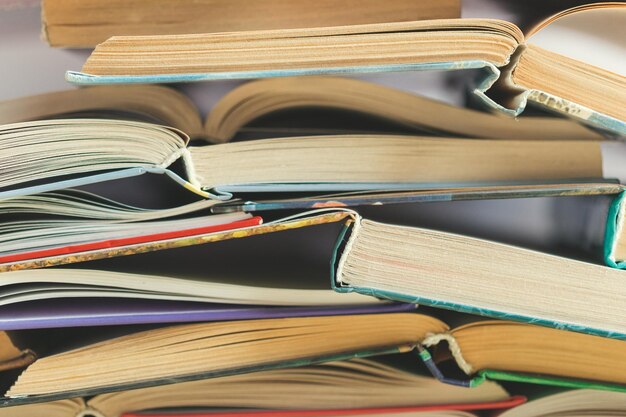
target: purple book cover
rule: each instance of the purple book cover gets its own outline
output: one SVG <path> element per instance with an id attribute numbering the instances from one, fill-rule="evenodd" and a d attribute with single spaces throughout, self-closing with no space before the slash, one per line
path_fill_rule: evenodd
<path id="1" fill-rule="evenodd" d="M 18 330 L 52 328 L 139 324 L 171 323 L 236 320 L 293 317 L 387 313 L 412 311 L 417 307 L 413 304 L 393 303 L 384 303 L 359 306 L 291 307 L 259 306 L 152 300 L 104 298 L 77 298 L 29 301 L 0 307 L 0 330 Z"/>

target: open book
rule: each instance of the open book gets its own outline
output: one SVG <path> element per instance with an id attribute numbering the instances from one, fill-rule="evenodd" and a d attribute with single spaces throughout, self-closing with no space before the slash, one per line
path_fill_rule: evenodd
<path id="1" fill-rule="evenodd" d="M 626 149 L 622 143 L 587 140 L 499 140 L 443 138 L 393 135 L 348 135 L 283 138 L 205 146 L 186 146 L 189 138 L 178 130 L 150 123 L 107 119 L 55 119 L 0 126 L 0 205 L 4 210 L 0 216 L 8 220 L 0 229 L 0 264 L 11 264 L 33 259 L 48 259 L 65 255 L 189 238 L 201 242 L 204 236 L 225 232 L 240 237 L 263 221 L 247 213 L 256 210 L 346 206 L 446 199 L 522 197 L 554 195 L 609 194 L 622 192 L 622 186 L 611 181 L 612 176 L 620 176 L 619 152 Z M 71 188 L 107 181 L 126 179 L 147 173 L 164 175 L 196 199 L 198 195 L 207 199 L 175 207 L 146 209 Z M 236 198 L 247 193 L 277 192 L 284 196 L 282 201 L 244 202 Z M 230 204 L 219 210 L 218 205 L 226 200 Z"/>
<path id="2" fill-rule="evenodd" d="M 131 412 L 145 412 L 158 408 L 157 415 L 183 417 L 187 415 L 184 409 L 191 415 L 197 416 L 204 410 L 216 417 L 221 414 L 215 408 L 224 409 L 224 413 L 232 412 L 236 409 L 245 408 L 251 417 L 257 414 L 266 415 L 275 409 L 275 417 L 288 412 L 284 417 L 301 415 L 312 417 L 354 415 L 371 415 L 441 410 L 473 410 L 506 408 L 523 403 L 523 397 L 510 397 L 504 389 L 494 382 L 489 382 L 471 390 L 440 383 L 433 378 L 366 359 L 355 359 L 348 361 L 334 362 L 293 368 L 268 370 L 245 374 L 104 394 L 88 399 L 63 400 L 51 403 L 35 404 L 0 409 L 0 417 L 24 415 L 34 416 L 43 413 L 50 417 L 74 417 L 82 412 L 109 417 L 127 416 Z M 247 412 L 241 409 L 237 415 Z"/>
<path id="3" fill-rule="evenodd" d="M 194 302 L 170 302 L 166 292 L 155 300 L 146 299 L 145 294 L 137 293 L 122 294 L 122 288 L 84 285 L 82 291 L 58 283 L 57 289 L 39 289 L 41 293 L 28 300 L 13 300 L 12 304 L 0 307 L 0 323 L 3 329 L 0 333 L 0 371 L 25 368 L 39 357 L 48 355 L 58 348 L 57 341 L 66 338 L 68 328 L 78 327 L 86 329 L 86 334 L 93 333 L 93 327 L 105 326 L 152 325 L 162 326 L 169 323 L 183 323 L 309 317 L 394 313 L 415 311 L 416 305 L 383 302 L 362 296 L 344 298 L 331 291 L 275 289 L 225 285 L 217 286 L 212 297 L 196 297 Z M 276 296 L 264 306 L 243 304 L 255 292 L 258 299 L 270 295 Z M 22 330 L 50 329 L 52 336 L 47 338 L 45 333 L 32 333 L 24 338 Z M 225 289 L 242 293 L 240 299 L 230 296 Z M 127 276 L 126 278 L 142 278 L 139 276 Z M 280 297 L 293 296 L 290 300 Z M 216 304 L 211 300 L 217 300 L 222 304 Z M 38 288 L 33 285 L 32 292 Z"/>
<path id="4" fill-rule="evenodd" d="M 536 383 L 586 385 L 602 389 L 624 389 L 625 342 L 527 324 L 499 321 L 474 322 L 451 330 L 442 321 L 427 315 L 411 313 L 386 313 L 386 314 L 288 318 L 189 324 L 139 330 L 110 328 L 99 328 L 90 332 L 85 329 L 76 337 L 56 338 L 55 354 L 40 357 L 23 371 L 8 391 L 5 406 L 95 395 L 102 393 L 176 383 L 321 362 L 382 354 L 407 352 L 417 347 L 421 358 L 430 369 L 437 369 L 431 357 L 421 346 L 434 346 L 445 340 L 451 348 L 442 352 L 450 352 L 459 367 L 470 374 L 479 372 L 475 380 L 460 382 L 466 386 L 479 386 L 488 379 L 510 379 L 514 377 Z M 451 355 L 439 355 L 438 363 Z M 21 343 L 28 346 L 26 334 Z M 528 378 L 518 372 L 531 373 Z M 441 378 L 441 371 L 433 373 Z"/>
<path id="5" fill-rule="evenodd" d="M 0 128 L 0 199 L 151 173 L 166 175 L 186 188 L 204 197 L 227 199 L 237 192 L 333 192 L 366 190 L 439 189 L 498 184 L 527 184 L 619 176 L 621 166 L 616 167 L 606 163 L 611 156 L 604 153 L 623 152 L 623 143 L 573 140 L 486 140 L 387 135 L 334 135 L 271 139 L 206 146 L 187 146 L 188 136 L 177 130 L 149 123 L 103 119 L 58 119 L 5 125 Z M 180 170 L 172 169 L 175 162 L 182 166 Z"/>
<path id="6" fill-rule="evenodd" d="M 289 129 L 306 133 L 311 127 L 284 123 L 288 126 L 260 126 L 254 124 L 255 120 L 280 111 L 317 108 L 345 110 L 388 121 L 403 127 L 407 132 L 439 134 L 443 135 L 500 139 L 589 139 L 603 139 L 599 133 L 567 119 L 551 117 L 523 117 L 515 120 L 478 111 L 453 106 L 413 94 L 368 82 L 346 78 L 330 77 L 286 77 L 252 81 L 235 88 L 220 99 L 203 123 L 197 109 L 185 95 L 171 88 L 156 85 L 98 86 L 38 95 L 0 102 L 0 124 L 6 124 L 66 116 L 97 115 L 103 118 L 131 117 L 141 121 L 152 121 L 179 129 L 194 139 L 203 139 L 217 143 L 229 141 L 239 132 L 262 132 L 268 136 L 282 134 Z M 325 128 L 327 133 L 340 133 L 322 124 L 315 131 Z"/>
<path id="7" fill-rule="evenodd" d="M 39 401 L 53 396 L 66 398 L 154 385 L 160 385 L 232 374 L 246 373 L 256 370 L 296 366 L 323 361 L 345 359 L 356 356 L 408 351 L 429 332 L 441 332 L 447 328 L 445 324 L 431 317 L 409 313 L 376 314 L 268 319 L 188 324 L 144 330 L 125 330 L 129 334 L 118 336 L 121 329 L 115 327 L 97 328 L 90 332 L 81 328 L 78 339 L 73 341 L 74 346 L 82 346 L 73 349 L 72 338 L 57 338 L 56 354 L 42 357 L 26 368 L 6 395 L 13 398 L 30 397 Z M 64 342 L 71 347 L 62 347 Z"/>
<path id="8" fill-rule="evenodd" d="M 486 68 L 488 74 L 474 91 L 490 106 L 510 114 L 519 114 L 529 102 L 575 118 L 581 121 L 622 135 L 626 133 L 625 116 L 622 104 L 626 98 L 625 80 L 623 76 L 543 49 L 529 42 L 519 28 L 509 22 L 487 19 L 446 19 L 438 20 L 330 27 L 167 36 L 115 36 L 98 45 L 80 72 L 69 71 L 66 76 L 69 81 L 80 84 L 150 83 L 344 73 L 418 70 L 455 70 L 469 68 Z M 504 98 L 496 102 L 484 93 L 497 83 Z M 583 6 L 558 15 L 586 11 L 594 6 Z M 537 26 L 544 28 L 554 17 Z"/>

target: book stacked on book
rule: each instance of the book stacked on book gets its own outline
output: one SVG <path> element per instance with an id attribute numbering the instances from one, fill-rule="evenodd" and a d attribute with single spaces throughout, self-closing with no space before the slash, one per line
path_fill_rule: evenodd
<path id="1" fill-rule="evenodd" d="M 626 146 L 625 75 L 535 45 L 534 35 L 576 17 L 624 18 L 624 3 L 596 3 L 534 9 L 516 24 L 496 19 L 461 18 L 459 1 L 292 1 L 42 1 L 43 33 L 52 47 L 95 47 L 80 73 L 68 69 L 66 80 L 87 87 L 0 101 L 0 416 L 189 417 L 305 417 L 362 416 L 471 417 L 626 416 Z M 339 75 L 418 70 L 478 70 L 480 80 L 465 84 L 489 110 L 449 105 L 409 92 Z M 548 222 L 563 245 L 537 244 L 509 233 L 472 232 L 463 207 L 473 199 L 511 224 L 515 216 L 498 210 L 497 202 L 553 201 L 558 211 Z M 251 79 L 225 94 L 204 119 L 193 102 L 182 92 L 162 83 Z M 418 214 L 422 206 L 441 206 L 442 227 L 434 227 Z M 575 205 L 591 209 L 571 215 Z"/>

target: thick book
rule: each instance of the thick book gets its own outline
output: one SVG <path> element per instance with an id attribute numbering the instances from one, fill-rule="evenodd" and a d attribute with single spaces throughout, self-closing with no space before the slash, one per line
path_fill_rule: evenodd
<path id="1" fill-rule="evenodd" d="M 47 339 L 57 345 L 47 347 L 54 354 L 43 355 L 22 371 L 6 393 L 2 405 L 15 405 L 97 395 L 104 393 L 159 386 L 262 371 L 288 368 L 330 361 L 394 353 L 406 353 L 416 349 L 421 359 L 438 380 L 475 389 L 495 378 L 506 379 L 512 375 L 520 379 L 528 375 L 526 382 L 559 385 L 569 382 L 605 390 L 625 390 L 624 341 L 508 321 L 477 321 L 452 329 L 438 319 L 428 315 L 405 312 L 357 315 L 268 319 L 187 324 L 139 330 L 128 328 L 123 332 L 114 327 L 83 329 L 72 337 Z M 437 365 L 450 360 L 468 374 L 467 380 L 458 380 L 443 376 Z M 24 346 L 35 336 L 28 332 L 20 340 Z M 426 348 L 441 347 L 433 360 Z"/>
<path id="2" fill-rule="evenodd" d="M 47 0 L 42 2 L 42 31 L 50 46 L 81 48 L 92 47 L 112 36 L 121 34 L 132 35 L 166 35 L 244 30 L 295 28 L 388 22 L 410 20 L 460 17 L 461 7 L 460 0 L 429 0 L 425 1 L 403 0 L 393 0 L 383 3 L 377 0 L 322 0 L 314 2 L 303 0 L 293 0 L 286 2 L 279 0 L 261 0 L 252 2 L 244 0 L 160 0 L 148 2 L 139 0 L 125 1 L 121 0 L 107 1 L 102 0 L 72 1 Z"/>
<path id="3" fill-rule="evenodd" d="M 626 325 L 620 312 L 626 301 L 625 271 L 538 252 L 490 241 L 434 230 L 381 223 L 364 219 L 355 213 L 347 223 L 337 242 L 337 249 L 333 262 L 333 283 L 338 291 L 353 292 L 493 317 L 510 319 L 618 339 L 626 340 Z"/>
<path id="4" fill-rule="evenodd" d="M 0 416 L 37 415 L 59 409 L 63 410 L 58 417 L 72 417 L 92 413 L 99 416 L 114 417 L 135 415 L 241 417 L 323 417 L 327 416 L 376 415 L 441 410 L 500 410 L 524 403 L 524 397 L 510 395 L 494 381 L 471 390 L 442 384 L 435 379 L 404 368 L 392 366 L 366 359 L 355 359 L 348 361 L 335 362 L 284 369 L 265 370 L 253 373 L 214 378 L 155 387 L 143 388 L 98 395 L 84 399 L 76 398 L 46 403 L 26 405 L 0 409 Z"/>
<path id="5" fill-rule="evenodd" d="M 311 131 L 311 122 L 287 120 L 271 127 L 258 123 L 258 119 L 283 111 L 309 110 L 313 108 L 351 111 L 361 115 L 388 121 L 410 133 L 428 132 L 432 134 L 500 139 L 578 139 L 599 140 L 604 138 L 600 133 L 568 119 L 538 116 L 513 119 L 451 105 L 431 99 L 369 82 L 339 77 L 284 77 L 255 80 L 236 87 L 219 100 L 203 123 L 197 108 L 184 94 L 171 88 L 156 85 L 98 86 L 30 96 L 0 102 L 0 124 L 5 124 L 62 117 L 71 115 L 75 117 L 88 115 L 109 118 L 131 117 L 140 121 L 152 121 L 179 129 L 194 139 L 202 139 L 215 143 L 227 142 L 239 133 L 255 133 L 269 137 L 273 135 Z M 357 129 L 366 131 L 359 126 L 340 125 L 329 126 L 316 119 L 314 132 L 331 134 Z"/>
<path id="6" fill-rule="evenodd" d="M 68 71 L 65 78 L 77 84 L 152 83 L 272 77 L 292 75 L 308 75 L 417 70 L 454 70 L 483 67 L 487 74 L 473 91 L 490 107 L 512 115 L 520 114 L 529 102 L 623 136 L 626 132 L 626 116 L 621 105 L 626 97 L 626 84 L 622 75 L 544 49 L 532 43 L 532 35 L 555 19 L 570 14 L 593 10 L 594 6 L 581 6 L 553 16 L 525 33 L 512 23 L 494 19 L 452 19 L 314 28 L 165 36 L 115 36 L 98 45 L 84 65 L 81 72 Z M 495 86 L 502 98 L 495 102 L 486 92 Z M 611 7 L 624 7 L 620 2 Z M 606 3 L 595 7 L 608 7 Z"/>
<path id="7" fill-rule="evenodd" d="M 52 344 L 47 352 L 58 352 L 47 356 L 43 355 L 23 371 L 6 394 L 11 403 L 91 396 L 95 394 L 245 373 L 267 369 L 285 368 L 313 363 L 390 353 L 408 352 L 429 333 L 439 333 L 448 329 L 444 323 L 432 317 L 411 313 L 374 314 L 266 319 L 185 324 L 144 329 L 138 328 L 98 327 L 89 332 L 87 328 L 82 328 L 71 337 L 65 332 L 65 337 L 50 338 L 50 330 L 36 334 L 30 338 L 44 337 Z M 28 333 L 17 333 L 16 337 L 23 336 L 22 344 L 29 345 Z"/>

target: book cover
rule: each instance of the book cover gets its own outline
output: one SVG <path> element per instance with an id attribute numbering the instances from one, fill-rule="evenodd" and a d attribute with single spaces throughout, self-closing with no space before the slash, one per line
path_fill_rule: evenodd
<path id="1" fill-rule="evenodd" d="M 341 315 L 387 313 L 412 311 L 416 309 L 415 305 L 399 303 L 385 303 L 357 306 L 311 307 L 299 307 L 236 305 L 155 300 L 97 298 L 71 300 L 60 299 L 31 301 L 0 307 L 0 331 L 57 328 L 141 324 L 154 324 L 261 319 L 271 318 Z"/>
<path id="2" fill-rule="evenodd" d="M 625 188 L 620 184 L 612 182 L 599 183 L 595 182 L 584 183 L 580 182 L 571 183 L 561 182 L 551 184 L 547 181 L 540 184 L 493 186 L 460 187 L 455 189 L 416 190 L 359 194 L 346 193 L 345 195 L 316 196 L 300 198 L 288 198 L 272 200 L 240 201 L 230 202 L 226 201 L 212 207 L 211 212 L 218 214 L 242 211 L 249 212 L 257 212 L 278 210 L 336 208 L 355 207 L 359 206 L 395 204 L 408 204 L 422 202 L 453 201 L 464 200 L 525 198 L 567 196 L 578 196 L 608 194 L 620 194 Z"/>

